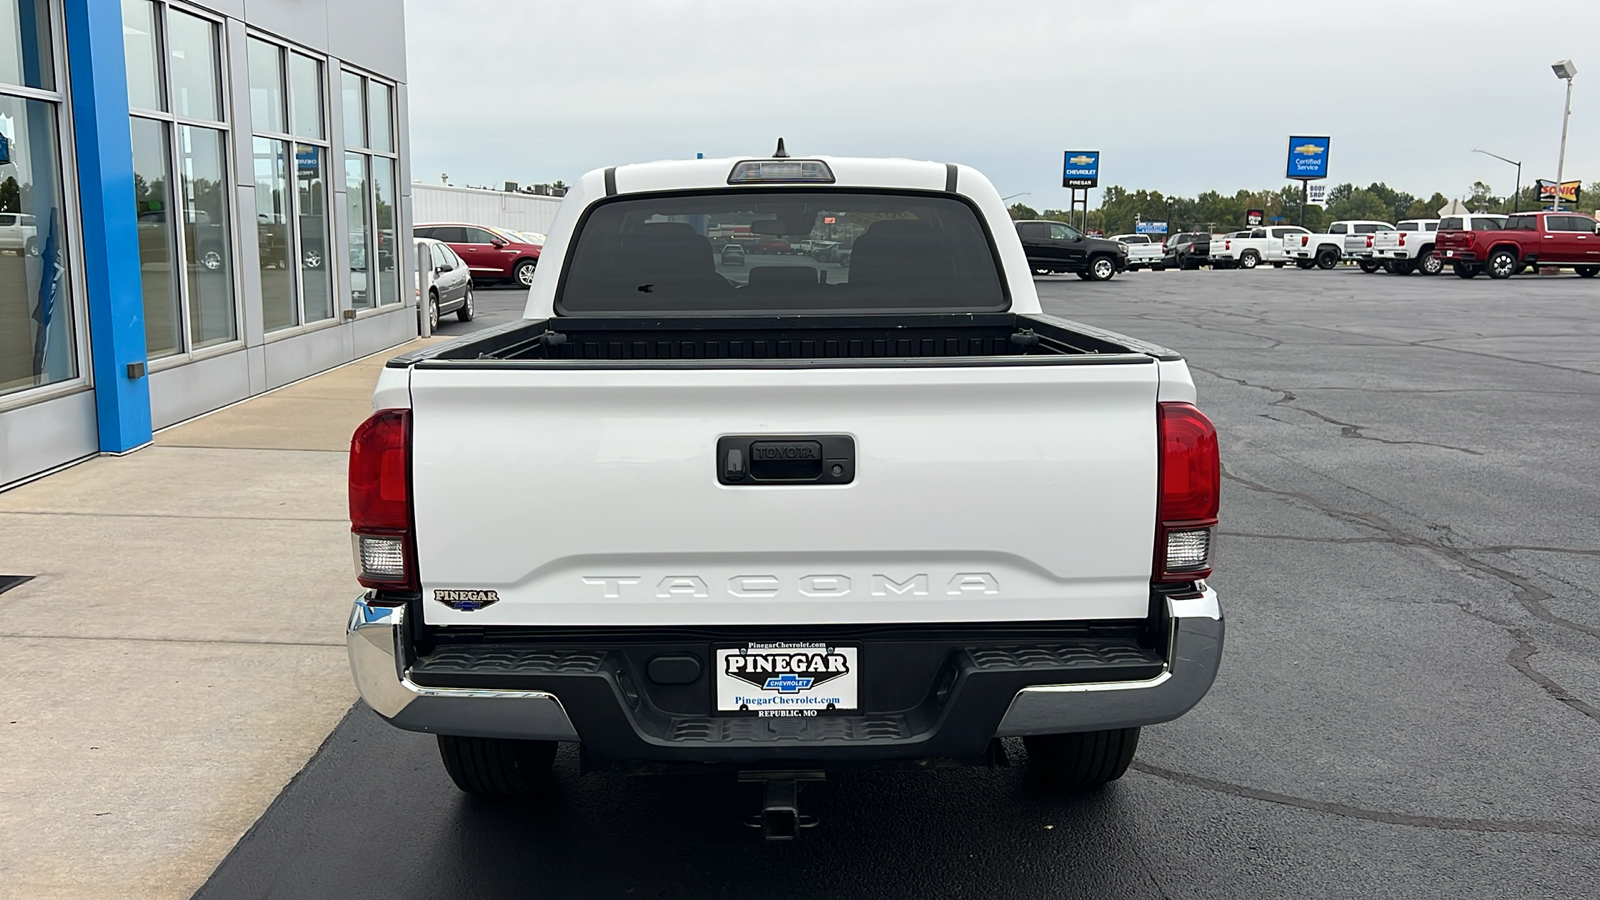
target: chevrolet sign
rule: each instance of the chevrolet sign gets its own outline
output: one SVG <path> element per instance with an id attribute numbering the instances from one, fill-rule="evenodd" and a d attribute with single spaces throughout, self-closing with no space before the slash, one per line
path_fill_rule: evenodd
<path id="1" fill-rule="evenodd" d="M 1291 136 L 1289 140 L 1289 149 L 1287 169 L 1287 177 L 1306 181 L 1326 178 L 1328 173 L 1328 162 L 1330 137 Z"/>
<path id="2" fill-rule="evenodd" d="M 1064 155 L 1063 186 L 1071 188 L 1092 188 L 1098 186 L 1098 173 L 1099 151 L 1066 151 Z"/>

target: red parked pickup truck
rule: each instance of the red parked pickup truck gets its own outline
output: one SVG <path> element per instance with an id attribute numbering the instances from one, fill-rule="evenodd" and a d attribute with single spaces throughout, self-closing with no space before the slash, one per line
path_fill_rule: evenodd
<path id="1" fill-rule="evenodd" d="M 1502 229 L 1468 231 L 1439 229 L 1435 246 L 1436 253 L 1453 267 L 1458 277 L 1471 278 L 1486 271 L 1491 278 L 1504 279 L 1533 266 L 1572 268 L 1582 277 L 1588 278 L 1600 273 L 1600 229 L 1593 217 L 1569 212 L 1530 212 L 1509 215 Z"/>

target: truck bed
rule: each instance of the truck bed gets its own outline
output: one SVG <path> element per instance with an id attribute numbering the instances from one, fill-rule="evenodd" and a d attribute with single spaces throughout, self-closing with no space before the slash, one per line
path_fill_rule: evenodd
<path id="1" fill-rule="evenodd" d="M 1179 358 L 1163 348 L 1051 316 L 999 313 L 907 316 L 843 316 L 688 318 L 563 317 L 544 320 L 523 320 L 393 359 L 390 367 L 426 366 L 473 367 L 484 365 L 590 363 L 666 365 L 836 364 L 861 365 L 927 364 L 933 358 L 952 364 L 1063 363 L 1114 362 L 1130 354 L 1166 360 Z"/>

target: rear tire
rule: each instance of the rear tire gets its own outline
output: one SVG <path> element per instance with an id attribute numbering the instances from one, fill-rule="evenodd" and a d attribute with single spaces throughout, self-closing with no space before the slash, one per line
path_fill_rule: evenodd
<path id="1" fill-rule="evenodd" d="M 1260 260 L 1259 254 L 1251 250 L 1247 250 L 1240 256 L 1238 266 L 1244 269 L 1253 269 L 1259 264 Z"/>
<path id="2" fill-rule="evenodd" d="M 439 735 L 437 741 L 442 762 L 453 782 L 465 793 L 482 796 L 513 796 L 533 793 L 547 786 L 557 747 L 557 742 L 463 737 Z"/>
<path id="3" fill-rule="evenodd" d="M 1443 271 L 1444 264 L 1441 258 L 1432 250 L 1426 250 L 1415 262 L 1415 270 L 1424 276 L 1437 276 Z"/>
<path id="4" fill-rule="evenodd" d="M 1358 266 L 1364 274 L 1372 274 L 1385 266 L 1381 263 L 1364 260 L 1358 261 Z"/>
<path id="5" fill-rule="evenodd" d="M 1271 263 L 1272 267 L 1275 269 L 1281 269 L 1285 267 L 1285 262 L 1280 261 Z"/>
<path id="6" fill-rule="evenodd" d="M 440 321 L 439 300 L 437 292 L 430 290 L 428 302 L 428 317 L 430 334 L 436 332 L 439 326 Z"/>
<path id="7" fill-rule="evenodd" d="M 1493 279 L 1506 279 L 1517 273 L 1522 267 L 1514 253 L 1506 249 L 1500 249 L 1491 254 L 1487 262 L 1487 269 L 1489 276 Z"/>
<path id="8" fill-rule="evenodd" d="M 1307 259 L 1298 259 L 1295 261 L 1297 268 L 1304 270 L 1309 270 L 1315 267 L 1317 263 L 1315 260 Z"/>
<path id="9" fill-rule="evenodd" d="M 1121 777 L 1127 770 L 1136 752 L 1140 730 L 1136 727 L 1104 731 L 1024 737 L 1029 777 L 1038 785 L 1053 790 L 1087 790 L 1102 786 Z"/>
<path id="10" fill-rule="evenodd" d="M 475 315 L 475 300 L 473 290 L 469 284 L 462 306 L 457 310 L 456 314 L 459 321 L 464 323 L 472 321 Z"/>
<path id="11" fill-rule="evenodd" d="M 1471 279 L 1477 276 L 1479 272 L 1475 266 L 1457 263 L 1452 265 L 1452 271 L 1458 277 L 1464 279 Z"/>
<path id="12" fill-rule="evenodd" d="M 1087 271 L 1081 271 L 1076 273 L 1076 276 L 1082 280 L 1088 281 L 1093 279 L 1093 276 Z"/>
<path id="13" fill-rule="evenodd" d="M 1600 266 L 1580 266 L 1575 269 L 1577 276 L 1584 278 L 1592 278 L 1600 273 Z"/>
<path id="14" fill-rule="evenodd" d="M 1315 263 L 1317 267 L 1323 270 L 1331 270 L 1340 262 L 1341 253 L 1330 248 L 1319 251 L 1315 259 Z"/>

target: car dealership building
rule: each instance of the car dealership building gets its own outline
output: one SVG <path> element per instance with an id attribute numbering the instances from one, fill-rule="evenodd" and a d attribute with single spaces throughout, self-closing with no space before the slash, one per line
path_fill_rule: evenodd
<path id="1" fill-rule="evenodd" d="M 403 1 L 390 0 L 0 0 L 0 488 L 89 455 L 137 450 L 161 428 L 413 338 L 419 328 L 410 276 L 412 257 Z"/>

